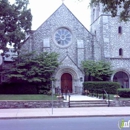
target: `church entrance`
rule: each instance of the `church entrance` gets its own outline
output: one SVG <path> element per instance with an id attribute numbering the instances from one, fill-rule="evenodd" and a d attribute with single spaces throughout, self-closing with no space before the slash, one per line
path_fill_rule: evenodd
<path id="1" fill-rule="evenodd" d="M 122 88 L 129 88 L 129 79 L 128 75 L 124 72 L 122 71 L 117 72 L 114 76 L 113 81 L 118 82 L 120 83 Z"/>
<path id="2" fill-rule="evenodd" d="M 68 92 L 68 90 L 71 94 L 72 92 L 72 76 L 68 73 L 64 73 L 61 77 L 61 92 L 64 93 Z"/>

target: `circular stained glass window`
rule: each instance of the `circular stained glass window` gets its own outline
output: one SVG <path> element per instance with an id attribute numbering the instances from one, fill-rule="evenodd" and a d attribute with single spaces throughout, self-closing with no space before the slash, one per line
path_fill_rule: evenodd
<path id="1" fill-rule="evenodd" d="M 72 36 L 71 32 L 66 28 L 60 28 L 55 32 L 55 36 L 54 37 L 56 42 L 60 45 L 65 46 L 69 44 L 71 42 Z"/>

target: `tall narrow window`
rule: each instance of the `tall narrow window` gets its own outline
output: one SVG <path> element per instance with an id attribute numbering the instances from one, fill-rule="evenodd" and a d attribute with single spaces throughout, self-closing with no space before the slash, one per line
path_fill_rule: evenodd
<path id="1" fill-rule="evenodd" d="M 121 47 L 119 50 L 119 56 L 123 56 L 123 49 Z"/>
<path id="2" fill-rule="evenodd" d="M 122 34 L 122 27 L 120 25 L 118 28 L 118 33 L 121 34 Z"/>
<path id="3" fill-rule="evenodd" d="M 95 9 L 93 9 L 93 19 L 92 17 L 93 21 L 94 23 L 95 17 Z"/>
<path id="4" fill-rule="evenodd" d="M 95 31 L 95 37 L 96 35 L 96 29 Z"/>

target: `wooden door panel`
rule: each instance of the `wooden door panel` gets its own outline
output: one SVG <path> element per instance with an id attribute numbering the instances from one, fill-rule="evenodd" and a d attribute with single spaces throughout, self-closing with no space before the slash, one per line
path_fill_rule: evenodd
<path id="1" fill-rule="evenodd" d="M 72 76 L 68 73 L 64 73 L 61 78 L 61 89 L 62 93 L 64 93 L 68 92 L 68 89 L 71 94 L 72 92 Z"/>

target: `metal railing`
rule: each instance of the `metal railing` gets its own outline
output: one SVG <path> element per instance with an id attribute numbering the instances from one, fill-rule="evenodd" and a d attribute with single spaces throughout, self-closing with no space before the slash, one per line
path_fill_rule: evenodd
<path id="1" fill-rule="evenodd" d="M 106 93 L 108 92 L 104 89 L 88 89 L 84 91 L 87 91 L 88 95 L 97 97 L 98 98 L 103 97 L 101 98 L 106 99 L 108 106 L 109 108 L 110 104 L 110 97 L 109 93 Z"/>
<path id="2" fill-rule="evenodd" d="M 66 101 L 68 96 L 68 100 L 70 103 L 70 93 L 69 89 L 64 88 L 66 89 L 56 88 L 55 89 L 55 94 L 64 96 L 65 100 L 66 98 Z"/>
<path id="3" fill-rule="evenodd" d="M 70 91 L 68 89 L 68 107 L 70 107 Z"/>

